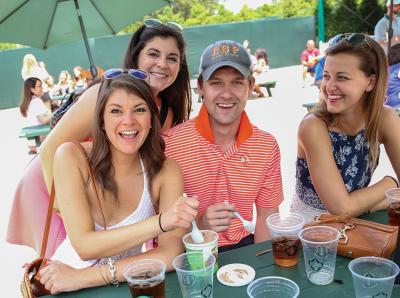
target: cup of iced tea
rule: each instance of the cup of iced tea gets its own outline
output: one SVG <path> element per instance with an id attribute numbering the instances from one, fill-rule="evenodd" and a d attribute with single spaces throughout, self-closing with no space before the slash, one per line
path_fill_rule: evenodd
<path id="1" fill-rule="evenodd" d="M 142 259 L 134 262 L 126 266 L 123 271 L 123 275 L 126 279 L 133 298 L 140 297 L 144 297 L 165 298 L 165 272 L 167 267 L 165 263 L 159 260 L 155 259 Z"/>
<path id="2" fill-rule="evenodd" d="M 391 188 L 386 191 L 386 197 L 389 203 L 388 210 L 388 221 L 390 225 L 396 226 L 400 226 L 400 188 Z"/>
<path id="3" fill-rule="evenodd" d="M 266 222 L 272 237 L 272 250 L 275 264 L 283 268 L 291 268 L 296 266 L 298 262 L 299 253 L 301 246 L 301 242 L 298 236 L 299 231 L 303 228 L 305 221 L 304 217 L 296 213 L 281 214 L 276 213 L 268 216 Z"/>

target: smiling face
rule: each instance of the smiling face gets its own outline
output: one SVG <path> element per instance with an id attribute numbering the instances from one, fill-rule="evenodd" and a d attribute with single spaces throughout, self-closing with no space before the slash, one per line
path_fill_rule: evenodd
<path id="1" fill-rule="evenodd" d="M 360 58 L 354 55 L 346 53 L 339 53 L 334 55 L 328 55 L 325 63 L 323 79 L 321 85 L 321 89 L 326 102 L 328 111 L 332 113 L 342 113 L 347 112 L 358 113 L 364 111 L 364 101 L 367 93 L 373 90 L 375 82 L 375 75 L 367 76 L 360 68 Z"/>
<path id="2" fill-rule="evenodd" d="M 145 101 L 136 94 L 127 92 L 125 89 L 116 89 L 110 95 L 105 106 L 103 118 L 105 132 L 110 143 L 110 148 L 112 152 L 118 151 L 125 154 L 132 154 L 137 153 L 147 138 L 151 125 L 151 113 L 149 108 Z"/>
<path id="3" fill-rule="evenodd" d="M 199 92 L 202 97 L 203 95 L 203 102 L 208 112 L 212 128 L 214 129 L 220 126 L 229 126 L 240 123 L 241 115 L 245 108 L 248 98 L 253 90 L 254 80 L 243 76 L 239 71 L 231 67 L 224 67 L 216 70 L 212 75 L 208 81 L 202 81 L 199 85 Z"/>
<path id="4" fill-rule="evenodd" d="M 180 65 L 180 54 L 176 40 L 172 37 L 168 37 L 164 38 L 157 36 L 150 40 L 141 51 L 138 58 L 138 68 L 148 72 L 150 76 L 150 81 L 149 83 L 153 91 L 156 95 L 171 85 L 177 77 Z"/>

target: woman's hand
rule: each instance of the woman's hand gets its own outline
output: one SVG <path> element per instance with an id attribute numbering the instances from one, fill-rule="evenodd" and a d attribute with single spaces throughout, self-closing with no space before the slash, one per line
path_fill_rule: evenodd
<path id="1" fill-rule="evenodd" d="M 69 266 L 61 262 L 49 260 L 44 268 L 39 271 L 40 277 L 41 275 L 40 282 L 44 284 L 46 289 L 50 290 L 51 294 L 56 294 L 62 292 L 68 292 L 78 290 L 84 287 L 79 284 L 81 280 L 78 274 L 80 270 Z"/>
<path id="2" fill-rule="evenodd" d="M 186 228 L 184 229 L 190 228 L 192 220 L 197 216 L 197 209 L 199 205 L 198 201 L 196 196 L 190 198 L 185 196 L 180 196 L 168 209 L 162 213 L 161 224 L 164 230 L 169 231 L 178 228 Z"/>

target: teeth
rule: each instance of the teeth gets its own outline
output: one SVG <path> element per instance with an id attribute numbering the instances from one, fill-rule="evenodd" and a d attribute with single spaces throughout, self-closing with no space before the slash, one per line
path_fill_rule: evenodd
<path id="1" fill-rule="evenodd" d="M 333 100 L 342 98 L 342 96 L 336 95 L 329 95 L 328 98 Z"/>
<path id="2" fill-rule="evenodd" d="M 125 132 L 120 132 L 121 135 L 126 136 L 133 136 L 137 134 L 139 132 L 137 131 L 123 131 Z"/>
<path id="3" fill-rule="evenodd" d="M 167 75 L 159 73 L 151 72 L 152 75 L 155 76 L 163 78 L 167 77 Z"/>
<path id="4" fill-rule="evenodd" d="M 234 104 L 232 103 L 229 104 L 225 103 L 218 103 L 217 106 L 219 107 L 226 108 L 230 108 L 234 106 Z"/>

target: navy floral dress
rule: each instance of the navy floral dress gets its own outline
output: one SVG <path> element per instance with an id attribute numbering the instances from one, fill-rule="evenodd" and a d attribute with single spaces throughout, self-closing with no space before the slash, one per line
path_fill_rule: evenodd
<path id="1" fill-rule="evenodd" d="M 332 142 L 332 150 L 335 161 L 345 184 L 347 191 L 350 192 L 365 187 L 370 183 L 373 171 L 369 165 L 369 143 L 365 135 L 366 131 L 363 129 L 354 136 L 351 136 L 336 132 L 328 131 Z M 296 162 L 296 199 L 301 201 L 301 205 L 305 205 L 321 211 L 327 210 L 319 198 L 313 186 L 306 159 L 298 158 Z M 307 210 L 293 210 L 297 209 L 292 205 L 292 212 L 303 212 Z"/>

